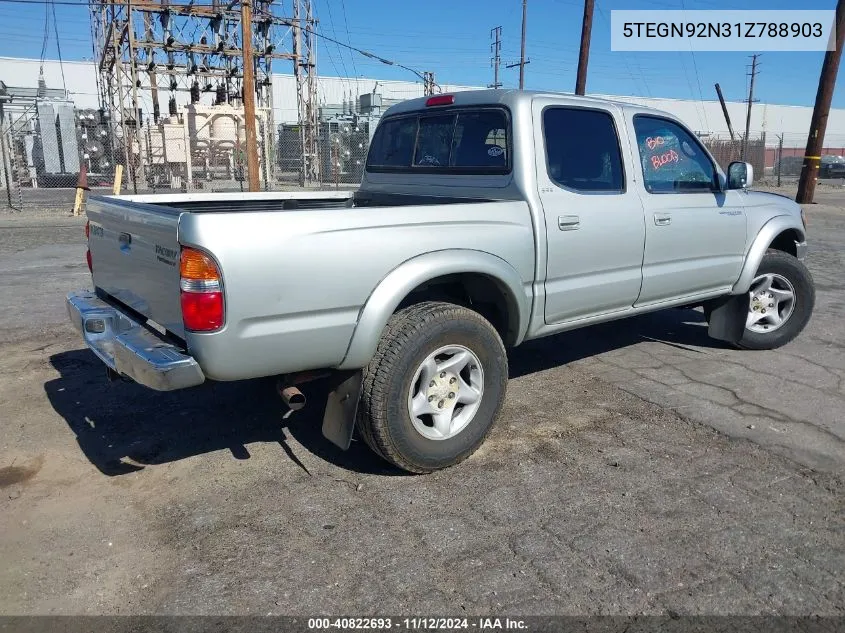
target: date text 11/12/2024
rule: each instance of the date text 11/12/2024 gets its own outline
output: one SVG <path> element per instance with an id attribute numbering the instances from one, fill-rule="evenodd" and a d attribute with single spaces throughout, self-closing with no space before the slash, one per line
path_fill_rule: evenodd
<path id="1" fill-rule="evenodd" d="M 403 631 L 436 630 L 514 630 L 528 631 L 528 627 L 524 620 L 518 619 L 491 617 L 464 618 L 408 617 L 400 618 L 356 617 L 345 617 L 341 618 L 308 618 L 308 630 L 384 630 Z"/>

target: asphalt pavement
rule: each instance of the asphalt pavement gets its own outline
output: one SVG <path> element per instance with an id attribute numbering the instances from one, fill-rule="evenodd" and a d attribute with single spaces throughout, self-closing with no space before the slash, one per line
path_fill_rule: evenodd
<path id="1" fill-rule="evenodd" d="M 285 418 L 270 380 L 208 385 L 178 393 L 156 394 L 128 382 L 107 383 L 103 368 L 68 326 L 62 298 L 68 290 L 88 285 L 81 220 L 58 216 L 0 218 L 0 561 L 0 613 L 7 614 L 515 614 L 736 614 L 845 615 L 845 519 L 842 477 L 845 468 L 843 251 L 845 244 L 845 195 L 830 189 L 809 209 L 811 250 L 808 262 L 817 283 L 817 312 L 803 335 L 780 351 L 743 353 L 709 340 L 699 311 L 673 310 L 532 342 L 510 352 L 511 380 L 503 418 L 481 450 L 460 466 L 428 476 L 405 476 L 379 461 L 358 443 L 344 453 L 322 439 L 316 408 Z"/>

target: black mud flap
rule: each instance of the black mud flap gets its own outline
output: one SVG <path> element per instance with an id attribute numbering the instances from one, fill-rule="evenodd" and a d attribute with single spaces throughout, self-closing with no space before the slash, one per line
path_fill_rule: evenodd
<path id="1" fill-rule="evenodd" d="M 357 409 L 361 394 L 363 381 L 363 372 L 360 370 L 352 372 L 339 372 L 332 377 L 332 391 L 328 394 L 322 428 L 322 432 L 325 437 L 343 450 L 347 450 L 350 446 L 355 424 Z"/>
<path id="2" fill-rule="evenodd" d="M 705 312 L 709 313 L 708 322 L 708 334 L 711 338 L 737 344 L 742 338 L 748 313 L 750 297 L 747 292 L 739 295 L 731 295 L 710 301 L 705 307 Z"/>

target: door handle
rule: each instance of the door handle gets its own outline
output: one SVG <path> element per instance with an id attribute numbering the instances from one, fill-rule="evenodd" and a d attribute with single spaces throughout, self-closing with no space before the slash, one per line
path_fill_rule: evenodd
<path id="1" fill-rule="evenodd" d="M 671 216 L 667 214 L 663 214 L 655 213 L 653 217 L 655 225 L 660 226 L 665 226 L 671 224 Z"/>
<path id="2" fill-rule="evenodd" d="M 573 215 L 568 215 L 564 216 L 558 216 L 558 226 L 560 230 L 565 231 L 577 230 L 580 226 L 580 220 L 579 216 Z"/>

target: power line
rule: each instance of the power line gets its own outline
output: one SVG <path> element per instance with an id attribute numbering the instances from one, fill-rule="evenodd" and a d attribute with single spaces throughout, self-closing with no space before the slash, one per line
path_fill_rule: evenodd
<path id="1" fill-rule="evenodd" d="M 49 34 L 49 19 L 50 15 L 49 6 L 45 10 L 45 16 L 41 50 L 40 57 L 40 74 L 43 75 L 43 71 L 44 63 L 46 56 L 46 52 Z"/>
<path id="2" fill-rule="evenodd" d="M 687 83 L 689 92 L 690 99 L 693 103 L 696 114 L 700 121 L 705 120 L 701 110 L 704 106 L 700 101 L 695 98 L 695 92 L 688 72 L 688 68 L 683 54 L 679 55 L 679 56 L 683 70 L 686 83 Z"/>
<path id="3" fill-rule="evenodd" d="M 338 45 L 336 45 L 340 59 L 341 66 L 343 69 L 343 75 L 346 80 L 347 87 L 349 85 L 349 74 L 345 64 L 343 53 Z M 328 13 L 329 21 L 329 25 L 334 36 L 338 37 L 335 29 L 333 17 L 331 9 L 331 0 L 329 0 L 325 3 Z M 326 47 L 326 48 L 328 52 L 328 47 Z"/>
<path id="4" fill-rule="evenodd" d="M 330 50 L 327 47 L 325 50 L 326 56 L 327 56 L 332 67 L 335 71 L 336 75 L 334 75 L 344 81 L 345 76 L 338 68 L 334 58 Z"/>
<path id="5" fill-rule="evenodd" d="M 0 7 L 0 17 L 7 18 L 12 18 L 16 21 L 27 22 L 41 22 L 41 17 L 24 13 L 17 7 L 7 6 L 9 7 Z M 72 23 L 88 25 L 90 21 L 89 17 L 63 15 L 62 19 L 63 23 Z M 81 5 L 81 8 L 86 8 Z"/>
<path id="6" fill-rule="evenodd" d="M 21 31 L 15 32 L 0 31 L 0 37 L 5 40 L 10 40 L 30 42 L 32 41 L 32 37 Z M 90 43 L 90 39 L 74 38 L 63 37 L 65 42 L 75 42 L 86 45 Z"/>
<path id="7" fill-rule="evenodd" d="M 62 59 L 60 42 L 56 16 L 54 0 L 51 0 L 50 6 L 52 13 L 54 30 L 56 41 L 56 45 L 59 64 L 62 80 L 63 89 L 67 94 L 67 89 Z"/>
<path id="8" fill-rule="evenodd" d="M 38 5 L 42 5 L 51 4 L 51 0 L 0 0 L 0 3 L 4 3 Z M 88 7 L 88 3 L 76 2 L 69 0 L 56 0 L 52 4 L 72 6 L 76 6 L 84 8 Z"/>
<path id="9" fill-rule="evenodd" d="M 698 89 L 699 97 L 702 103 L 702 110 L 704 117 L 704 123 L 708 130 L 710 129 L 706 108 L 703 104 L 704 100 L 701 85 L 700 78 L 697 66 L 695 55 L 693 51 L 690 51 L 691 53 Z"/>
<path id="10" fill-rule="evenodd" d="M 642 67 L 636 59 L 634 59 L 639 73 L 640 79 L 645 90 L 646 95 L 651 98 L 652 94 L 645 77 Z M 608 18 L 606 13 L 598 0 L 596 0 L 596 6 L 602 19 L 606 22 L 610 29 L 610 21 Z M 634 74 L 628 61 L 628 55 L 623 53 L 622 59 L 633 80 Z M 601 64 L 596 64 L 594 60 L 592 65 L 595 69 L 596 66 L 601 66 Z"/>
<path id="11" fill-rule="evenodd" d="M 699 97 L 702 102 L 704 101 L 698 69 L 695 55 L 693 50 L 691 40 L 689 43 L 690 51 L 692 59 L 699 93 Z M 707 129 L 710 130 L 709 122 L 707 118 L 706 107 L 705 108 L 702 103 L 702 109 L 704 116 L 704 122 Z M 685 15 L 686 9 L 684 0 L 680 0 L 682 10 Z"/>
<path id="12" fill-rule="evenodd" d="M 316 36 L 349 49 L 362 55 L 386 65 L 398 67 L 408 71 L 420 78 L 424 82 L 428 81 L 423 73 L 415 69 L 400 63 L 386 59 L 370 52 L 345 43 L 309 28 L 305 27 L 303 31 L 308 32 Z M 434 85 L 440 88 L 439 84 L 435 83 Z"/>
<path id="13" fill-rule="evenodd" d="M 345 4 L 345 0 L 341 0 L 342 11 L 344 20 L 344 24 L 346 32 L 347 38 L 347 43 L 351 43 L 351 39 L 349 29 Z M 353 67 L 353 71 L 356 77 L 358 76 L 358 72 L 356 66 L 354 56 L 350 54 L 350 59 L 352 63 Z M 356 82 L 356 93 L 357 91 L 357 80 Z"/>
<path id="14" fill-rule="evenodd" d="M 335 76 L 340 78 L 343 82 L 344 76 L 338 68 L 330 48 L 328 46 L 324 46 L 325 53 L 331 65 L 335 72 Z"/>

